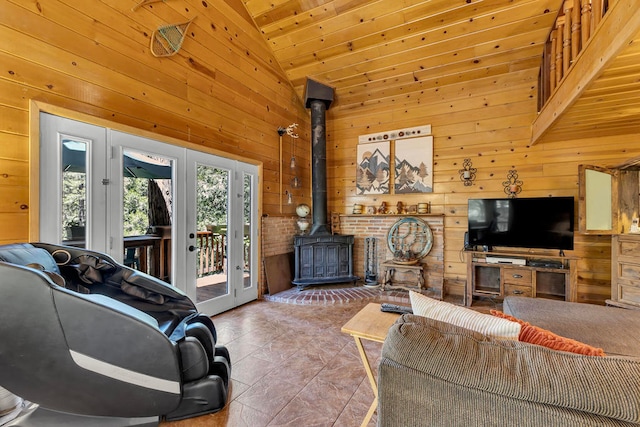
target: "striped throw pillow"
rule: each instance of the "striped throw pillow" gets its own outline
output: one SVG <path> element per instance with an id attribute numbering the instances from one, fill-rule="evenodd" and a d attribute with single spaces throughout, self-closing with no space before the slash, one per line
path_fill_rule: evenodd
<path id="1" fill-rule="evenodd" d="M 412 309 L 414 314 L 453 324 L 485 335 L 494 339 L 513 340 L 517 341 L 520 333 L 521 327 L 519 323 L 497 317 L 487 314 L 480 313 L 470 309 L 434 299 L 410 290 L 410 298 Z"/>

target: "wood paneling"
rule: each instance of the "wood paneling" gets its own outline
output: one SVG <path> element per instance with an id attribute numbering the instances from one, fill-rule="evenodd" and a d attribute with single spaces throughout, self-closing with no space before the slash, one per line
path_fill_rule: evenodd
<path id="1" fill-rule="evenodd" d="M 536 117 L 536 83 L 531 79 L 539 71 L 534 67 L 481 80 L 487 84 L 480 87 L 474 83 L 449 85 L 439 88 L 438 93 L 447 92 L 446 99 L 433 100 L 429 91 L 406 91 L 403 97 L 392 98 L 356 109 L 337 107 L 331 111 L 330 138 L 333 146 L 340 147 L 327 153 L 331 172 L 328 191 L 330 208 L 341 213 L 349 213 L 353 204 L 378 205 L 382 200 L 393 206 L 399 201 L 410 204 L 425 200 L 431 203 L 432 212 L 445 214 L 445 282 L 450 293 L 461 294 L 466 277 L 465 260 L 461 252 L 464 232 L 467 226 L 466 209 L 467 200 L 472 197 L 505 197 L 502 184 L 509 170 L 516 169 L 523 183 L 521 197 L 554 196 L 578 196 L 578 165 L 582 163 L 609 165 L 617 164 L 615 159 L 629 158 L 640 151 L 640 138 L 634 134 L 617 137 L 598 137 L 596 132 L 584 139 L 573 138 L 562 142 L 530 145 L 530 125 Z M 434 192 L 421 195 L 395 195 L 355 196 L 355 172 L 357 135 L 414 126 L 431 123 L 434 137 Z M 582 302 L 601 303 L 608 297 L 610 282 L 610 243 L 599 236 L 576 236 L 575 250 L 566 252 L 580 258 L 578 265 L 578 300 Z M 458 172 L 464 158 L 470 158 L 478 172 L 474 186 L 465 187 L 460 180 Z M 510 82 L 505 85 L 490 84 L 496 80 Z"/>
<path id="2" fill-rule="evenodd" d="M 0 206 L 1 242 L 29 240 L 28 214 L 29 186 L 29 100 L 33 99 L 115 123 L 155 133 L 160 139 L 167 137 L 255 162 L 263 162 L 263 213 L 279 215 L 280 199 L 278 184 L 280 172 L 278 127 L 299 122 L 301 130 L 296 154 L 304 184 L 308 185 L 309 150 L 303 141 L 308 140 L 308 115 L 240 1 L 204 2 L 193 0 L 159 3 L 132 11 L 136 0 L 108 0 L 85 2 L 58 0 L 27 2 L 16 0 L 0 0 L 0 189 L 4 197 Z M 154 58 L 149 51 L 150 36 L 157 26 L 196 17 L 178 54 L 169 58 Z M 288 160 L 290 156 L 290 144 L 285 144 L 283 169 L 285 183 L 289 180 Z M 308 200 L 303 190 L 296 190 L 296 197 Z M 285 210 L 293 213 L 293 207 L 285 206 Z"/>
<path id="3" fill-rule="evenodd" d="M 523 183 L 521 197 L 577 195 L 577 166 L 583 162 L 608 167 L 640 154 L 639 119 L 627 108 L 637 101 L 637 42 L 628 45 L 626 54 L 616 56 L 594 85 L 586 90 L 577 76 L 565 91 L 582 95 L 548 135 L 550 140 L 531 145 L 532 124 L 540 121 L 536 113 L 537 83 L 542 49 L 562 0 L 411 0 L 399 2 L 394 0 L 227 0 L 223 1 L 173 0 L 131 10 L 138 0 L 100 0 L 89 2 L 67 0 L 0 0 L 0 190 L 5 197 L 0 205 L 0 242 L 25 241 L 29 238 L 28 208 L 22 207 L 29 198 L 29 100 L 35 100 L 149 132 L 263 164 L 263 214 L 279 216 L 282 197 L 279 188 L 281 167 L 285 184 L 291 178 L 288 168 L 291 146 L 285 139 L 282 165 L 279 158 L 278 127 L 299 124 L 295 151 L 304 185 L 294 192 L 295 202 L 310 202 L 310 115 L 300 101 L 308 77 L 335 88 L 335 99 L 327 113 L 327 141 L 328 209 L 350 214 L 352 205 L 428 201 L 433 213 L 444 214 L 444 277 L 454 293 L 461 294 L 467 271 L 461 249 L 466 223 L 466 205 L 469 197 L 502 197 L 507 171 L 516 168 Z M 434 192 L 421 195 L 356 196 L 355 192 L 355 159 L 358 135 L 431 123 L 434 137 Z M 578 257 L 578 300 L 600 303 L 609 296 L 610 243 L 599 236 L 576 236 L 574 255 Z M 171 58 L 154 58 L 149 51 L 150 34 L 160 25 L 184 21 L 196 17 L 179 53 Z M 479 170 L 474 185 L 466 188 L 457 174 L 465 157 Z M 566 100 L 561 96 L 540 116 L 560 113 Z M 593 49 L 604 56 L 609 39 L 596 39 Z M 619 0 L 616 5 L 638 5 L 639 0 Z M 293 206 L 284 204 L 285 215 L 293 215 Z"/>

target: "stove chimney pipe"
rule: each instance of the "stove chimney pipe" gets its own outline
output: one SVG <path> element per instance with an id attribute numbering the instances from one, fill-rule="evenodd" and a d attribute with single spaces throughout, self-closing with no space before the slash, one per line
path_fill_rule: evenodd
<path id="1" fill-rule="evenodd" d="M 322 234 L 330 234 L 327 224 L 327 194 L 326 149 L 326 111 L 333 100 L 333 88 L 327 86 L 309 79 L 307 79 L 305 95 L 305 106 L 311 109 L 311 131 L 312 153 L 312 210 L 313 225 L 309 235 Z"/>

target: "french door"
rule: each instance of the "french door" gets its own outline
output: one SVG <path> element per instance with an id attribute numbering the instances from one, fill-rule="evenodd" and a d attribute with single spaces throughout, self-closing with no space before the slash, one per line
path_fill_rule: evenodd
<path id="1" fill-rule="evenodd" d="M 140 136 L 47 114 L 40 113 L 40 241 L 68 244 L 107 253 L 120 262 L 160 278 L 185 291 L 202 312 L 212 315 L 257 298 L 257 229 L 256 166 L 164 143 Z"/>
<path id="2" fill-rule="evenodd" d="M 187 154 L 187 169 L 196 173 L 189 173 L 187 177 L 187 205 L 196 209 L 188 210 L 186 221 L 188 230 L 192 230 L 187 237 L 187 282 L 191 288 L 187 292 L 194 296 L 200 310 L 209 313 L 218 313 L 231 307 L 256 299 L 257 295 L 257 244 L 256 209 L 255 210 L 257 170 L 255 166 L 190 150 Z"/>

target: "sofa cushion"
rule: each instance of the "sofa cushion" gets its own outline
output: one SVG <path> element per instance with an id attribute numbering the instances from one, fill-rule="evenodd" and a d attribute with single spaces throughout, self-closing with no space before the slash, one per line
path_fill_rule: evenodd
<path id="1" fill-rule="evenodd" d="M 446 322 L 478 332 L 493 338 L 500 339 L 518 340 L 521 327 L 519 323 L 477 312 L 473 310 L 442 301 L 436 300 L 416 292 L 410 290 L 410 297 L 412 309 L 414 314 Z"/>
<path id="2" fill-rule="evenodd" d="M 460 395 L 475 395 L 477 399 L 506 407 L 510 411 L 520 411 L 520 405 L 530 408 L 532 412 L 558 412 L 553 408 L 565 408 L 572 417 L 578 411 L 633 423 L 640 422 L 640 363 L 636 358 L 613 357 L 591 357 L 565 352 L 554 351 L 544 347 L 511 340 L 493 340 L 481 334 L 447 323 L 405 313 L 391 328 L 383 345 L 379 381 L 380 405 L 385 406 L 385 388 L 406 385 L 404 396 L 411 396 L 414 390 L 405 391 L 418 382 L 425 395 L 419 394 L 418 399 L 437 399 L 439 395 L 427 394 L 437 382 Z M 582 424 L 558 421 L 555 425 L 619 425 L 611 421 L 605 424 L 584 414 Z M 449 406 L 454 408 L 473 404 L 465 401 L 456 401 L 453 396 Z M 527 419 L 522 424 L 533 425 Z M 396 405 L 397 411 L 397 402 L 389 402 L 388 405 Z"/>
<path id="3" fill-rule="evenodd" d="M 602 349 L 608 356 L 617 355 L 640 357 L 640 310 L 634 310 L 580 303 L 568 302 L 539 298 L 513 297 L 505 297 L 503 304 L 503 312 L 542 328 L 552 331 L 556 334 Z"/>
<path id="4" fill-rule="evenodd" d="M 519 341 L 540 345 L 556 350 L 562 351 L 566 351 L 589 356 L 605 356 L 604 351 L 600 348 L 596 348 L 572 339 L 559 336 L 550 331 L 538 327 L 497 310 L 491 310 L 490 313 L 495 316 L 501 318 L 517 322 L 521 324 L 521 331 L 519 337 Z"/>

